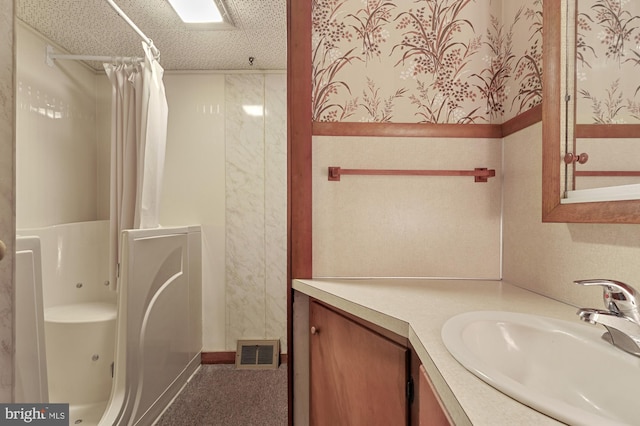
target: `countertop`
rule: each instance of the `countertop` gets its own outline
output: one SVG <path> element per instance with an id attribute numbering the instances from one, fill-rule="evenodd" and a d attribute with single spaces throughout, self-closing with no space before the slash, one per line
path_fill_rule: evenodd
<path id="1" fill-rule="evenodd" d="M 456 425 L 557 425 L 561 423 L 522 404 L 490 386 L 468 371 L 451 356 L 442 342 L 440 331 L 444 323 L 451 317 L 463 312 L 483 310 L 496 310 L 529 313 L 571 321 L 579 321 L 574 307 L 531 292 L 502 281 L 414 279 L 313 279 L 292 281 L 293 289 L 343 310 L 408 338 L 428 373 L 439 395 Z"/>

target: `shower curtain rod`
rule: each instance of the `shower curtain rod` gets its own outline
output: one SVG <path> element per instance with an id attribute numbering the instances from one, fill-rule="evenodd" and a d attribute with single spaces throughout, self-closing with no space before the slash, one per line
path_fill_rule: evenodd
<path id="1" fill-rule="evenodd" d="M 49 45 L 46 48 L 46 62 L 51 68 L 53 65 L 55 60 L 72 60 L 87 61 L 110 62 L 140 62 L 144 60 L 142 57 L 132 57 L 110 56 L 86 55 L 60 54 L 54 53 L 53 46 Z"/>

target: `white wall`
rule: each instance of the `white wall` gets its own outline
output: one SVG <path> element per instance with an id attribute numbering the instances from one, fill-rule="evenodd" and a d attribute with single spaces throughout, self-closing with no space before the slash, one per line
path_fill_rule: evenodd
<path id="1" fill-rule="evenodd" d="M 542 202 L 541 177 L 542 127 L 539 123 L 505 138 L 505 165 L 504 169 L 505 193 L 504 224 L 504 278 L 508 281 L 548 296 L 568 303 L 598 308 L 602 307 L 602 290 L 598 288 L 586 288 L 572 283 L 576 279 L 608 278 L 622 281 L 640 289 L 640 225 L 541 223 Z"/>
<path id="2" fill-rule="evenodd" d="M 313 137 L 313 272 L 315 277 L 435 277 L 500 279 L 501 159 L 501 144 L 499 140 L 486 139 L 349 137 Z M 339 182 L 328 181 L 328 166 L 362 169 L 472 170 L 478 166 L 496 170 L 496 176 L 485 183 L 475 183 L 473 177 L 403 176 L 343 176 Z"/>
<path id="3" fill-rule="evenodd" d="M 205 351 L 221 351 L 225 349 L 225 201 L 224 75 L 214 74 L 165 74 L 164 79 L 169 112 L 164 184 L 160 220 L 161 226 L 175 226 L 189 224 L 202 224 L 203 260 L 203 345 Z"/>
<path id="4" fill-rule="evenodd" d="M 46 65 L 44 59 L 46 45 L 52 43 L 19 22 L 16 27 L 17 63 L 16 133 L 19 137 L 16 146 L 16 208 L 18 229 L 40 227 L 64 223 L 98 220 L 98 168 L 100 163 L 97 156 L 96 115 L 97 75 L 78 61 L 57 61 L 52 68 Z"/>
<path id="5" fill-rule="evenodd" d="M 286 348 L 286 79 L 284 74 L 167 73 L 164 78 L 169 106 L 169 123 L 163 199 L 160 221 L 163 226 L 200 223 L 203 227 L 203 351 L 208 352 L 234 351 L 237 339 L 278 338 Z M 253 117 L 244 112 L 243 105 L 264 106 L 266 116 Z"/>

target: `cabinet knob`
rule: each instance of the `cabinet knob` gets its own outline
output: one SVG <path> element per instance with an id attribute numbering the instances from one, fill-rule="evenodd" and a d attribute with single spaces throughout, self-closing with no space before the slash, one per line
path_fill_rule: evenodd
<path id="1" fill-rule="evenodd" d="M 585 164 L 588 161 L 589 157 L 587 153 L 582 153 L 577 155 L 572 153 L 566 153 L 564 157 L 564 162 L 568 165 L 577 163 L 581 164 Z"/>
<path id="2" fill-rule="evenodd" d="M 319 333 L 319 329 L 318 329 L 314 326 L 312 326 L 310 331 L 311 331 L 312 336 L 313 335 L 315 335 Z"/>

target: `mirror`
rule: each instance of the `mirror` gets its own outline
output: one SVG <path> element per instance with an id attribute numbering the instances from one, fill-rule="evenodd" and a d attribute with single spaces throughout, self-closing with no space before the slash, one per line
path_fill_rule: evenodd
<path id="1" fill-rule="evenodd" d="M 575 53 L 567 54 L 567 46 L 573 42 L 575 31 L 575 11 L 567 10 L 567 1 L 551 0 L 543 2 L 544 29 L 543 48 L 544 83 L 543 88 L 543 188 L 542 201 L 543 207 L 542 218 L 544 222 L 628 223 L 640 223 L 640 200 L 608 201 L 565 203 L 566 189 L 573 190 L 575 182 L 574 169 L 581 170 L 571 162 L 570 167 L 565 167 L 565 154 L 570 153 L 577 159 L 581 146 L 574 146 L 574 134 L 581 135 L 582 130 L 594 135 L 593 128 L 574 126 L 576 111 L 573 102 L 577 97 L 572 95 L 569 102 L 565 102 L 565 94 L 574 94 Z M 607 136 L 612 132 L 611 125 L 606 124 L 602 128 Z M 592 3 L 619 4 L 618 1 L 596 2 Z M 581 179 L 593 179 L 593 177 L 577 177 Z M 566 20 L 571 15 L 572 21 Z M 640 26 L 640 17 L 637 22 Z"/>
<path id="2" fill-rule="evenodd" d="M 569 16 L 575 16 L 576 29 L 568 35 L 575 34 L 575 40 L 567 45 L 574 47 L 574 51 L 567 50 L 568 55 L 575 58 L 575 88 L 573 92 L 575 103 L 575 146 L 573 153 L 588 153 L 588 161 L 582 163 L 574 162 L 569 165 L 573 174 L 573 181 L 569 182 L 567 202 L 579 194 L 595 196 L 601 193 L 605 200 L 612 200 L 616 197 L 640 198 L 640 156 L 638 150 L 640 123 L 640 79 L 637 74 L 640 63 L 640 51 L 637 47 L 640 41 L 640 2 L 617 0 L 575 0 L 575 7 Z M 569 21 L 569 28 L 573 26 Z"/>

